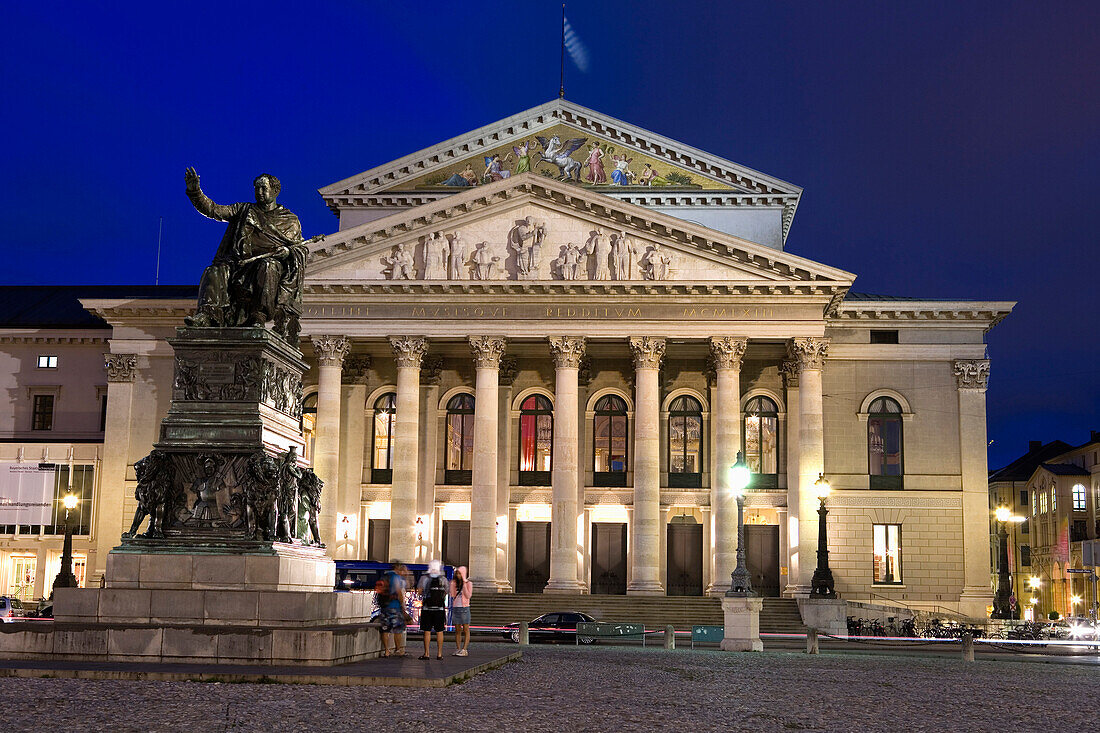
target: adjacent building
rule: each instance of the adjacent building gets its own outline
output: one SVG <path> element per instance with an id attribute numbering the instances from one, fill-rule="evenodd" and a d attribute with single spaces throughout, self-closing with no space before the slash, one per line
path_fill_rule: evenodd
<path id="1" fill-rule="evenodd" d="M 324 530 L 335 558 L 427 560 L 469 565 L 481 588 L 507 592 L 626 593 L 644 595 L 719 593 L 727 589 L 736 551 L 736 511 L 727 473 L 740 451 L 755 474 L 746 503 L 746 548 L 755 587 L 766 595 L 805 595 L 816 562 L 818 477 L 831 481 L 829 536 L 837 589 L 845 598 L 984 614 L 991 601 L 985 408 L 989 364 L 984 335 L 1010 312 L 1013 303 L 902 298 L 853 292 L 856 275 L 787 251 L 786 242 L 802 190 L 791 184 L 563 100 L 554 101 L 320 189 L 338 220 L 338 230 L 310 248 L 301 346 L 311 364 L 302 419 L 309 460 L 326 483 Z M 173 390 L 173 353 L 166 339 L 194 307 L 194 289 L 87 291 L 66 293 L 84 308 L 85 330 L 69 335 L 69 322 L 6 324 L 0 332 L 12 401 L 7 462 L 92 466 L 87 533 L 78 543 L 93 583 L 133 511 L 134 463 L 150 450 Z M 36 556 L 34 595 L 44 590 L 57 525 L 44 523 L 2 535 L 3 582 L 11 586 L 15 558 Z M 65 412 L 85 413 L 95 396 L 98 421 L 78 441 Z M 220 202 L 248 182 L 211 182 L 207 193 Z M 67 488 L 79 472 L 56 469 L 55 484 Z M 42 422 L 43 395 L 54 397 L 51 427 Z M 56 355 L 55 373 L 29 366 Z M 211 225 L 211 252 L 221 231 Z"/>

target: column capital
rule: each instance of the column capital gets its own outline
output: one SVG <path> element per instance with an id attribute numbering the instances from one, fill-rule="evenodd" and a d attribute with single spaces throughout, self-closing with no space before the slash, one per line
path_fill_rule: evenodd
<path id="1" fill-rule="evenodd" d="M 485 368 L 498 369 L 506 347 L 506 339 L 498 336 L 470 336 L 469 341 L 477 368 Z"/>
<path id="2" fill-rule="evenodd" d="M 784 381 L 786 389 L 797 389 L 799 386 L 799 379 L 800 373 L 798 360 L 789 358 L 781 361 L 779 367 L 779 371 Z"/>
<path id="3" fill-rule="evenodd" d="M 498 378 L 500 386 L 511 387 L 514 383 L 515 379 L 518 374 L 518 363 L 515 357 L 503 356 L 500 361 L 499 372 Z"/>
<path id="4" fill-rule="evenodd" d="M 712 337 L 709 342 L 715 370 L 740 370 L 741 361 L 747 347 L 748 338 L 723 336 L 721 337 Z"/>
<path id="5" fill-rule="evenodd" d="M 323 335 L 311 337 L 317 359 L 320 366 L 342 366 L 344 359 L 350 351 L 351 343 L 349 339 L 343 336 Z"/>
<path id="6" fill-rule="evenodd" d="M 107 373 L 108 382 L 134 382 L 136 371 L 136 362 L 137 358 L 135 354 L 124 354 L 104 353 L 104 362 Z"/>
<path id="7" fill-rule="evenodd" d="M 368 355 L 349 355 L 344 360 L 342 374 L 341 372 L 342 383 L 348 385 L 365 383 L 367 378 L 367 374 L 372 364 L 372 358 Z"/>
<path id="8" fill-rule="evenodd" d="M 585 354 L 585 338 L 580 336 L 550 336 L 549 340 L 551 353 L 556 368 L 572 368 L 579 369 Z"/>
<path id="9" fill-rule="evenodd" d="M 810 370 L 822 370 L 830 342 L 829 338 L 803 337 L 795 337 L 788 341 L 788 357 L 797 362 L 799 371 Z"/>
<path id="10" fill-rule="evenodd" d="M 407 336 L 390 336 L 389 340 L 397 361 L 398 367 L 410 367 L 419 369 L 428 346 L 427 340 L 421 337 Z"/>
<path id="11" fill-rule="evenodd" d="M 629 343 L 633 356 L 636 369 L 658 369 L 665 353 L 666 343 L 665 339 L 657 337 L 642 336 L 629 338 Z"/>
<path id="12" fill-rule="evenodd" d="M 422 357 L 420 369 L 420 383 L 423 385 L 438 385 L 441 380 L 441 374 L 443 366 L 443 357 L 440 355 L 433 355 L 429 354 Z"/>
<path id="13" fill-rule="evenodd" d="M 987 389 L 990 366 L 990 360 L 957 360 L 952 363 L 958 389 L 975 389 L 983 391 Z"/>

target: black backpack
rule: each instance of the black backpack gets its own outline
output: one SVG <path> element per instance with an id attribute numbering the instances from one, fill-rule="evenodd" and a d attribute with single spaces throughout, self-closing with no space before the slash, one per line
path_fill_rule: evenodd
<path id="1" fill-rule="evenodd" d="M 431 610 L 440 610 L 445 609 L 445 605 L 447 593 L 447 584 L 445 576 L 441 575 L 437 576 L 429 576 L 425 597 L 423 604 L 423 608 Z"/>

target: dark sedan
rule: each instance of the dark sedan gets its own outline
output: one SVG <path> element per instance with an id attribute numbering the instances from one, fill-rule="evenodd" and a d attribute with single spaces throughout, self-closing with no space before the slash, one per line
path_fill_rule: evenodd
<path id="1" fill-rule="evenodd" d="M 530 642 L 563 640 L 573 642 L 577 641 L 577 625 L 581 622 L 597 622 L 595 618 L 587 614 L 579 612 L 553 612 L 544 614 L 528 623 Z M 519 623 L 512 623 L 504 627 L 503 638 L 519 643 Z M 578 641 L 583 644 L 589 644 L 595 641 L 594 637 L 581 636 Z"/>

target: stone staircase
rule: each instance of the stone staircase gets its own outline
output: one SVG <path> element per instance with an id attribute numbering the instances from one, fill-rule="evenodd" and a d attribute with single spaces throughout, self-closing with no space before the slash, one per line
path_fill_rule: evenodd
<path id="1" fill-rule="evenodd" d="M 723 616 L 720 599 L 707 597 L 544 594 L 497 594 L 475 593 L 471 599 L 471 614 L 474 627 L 498 627 L 509 623 L 532 619 L 550 611 L 577 611 L 587 613 L 602 621 L 610 621 L 644 623 L 647 629 L 662 629 L 670 623 L 678 631 L 689 631 L 694 624 L 723 625 Z M 765 598 L 760 620 L 760 630 L 764 633 L 805 633 L 796 600 L 787 598 Z"/>

